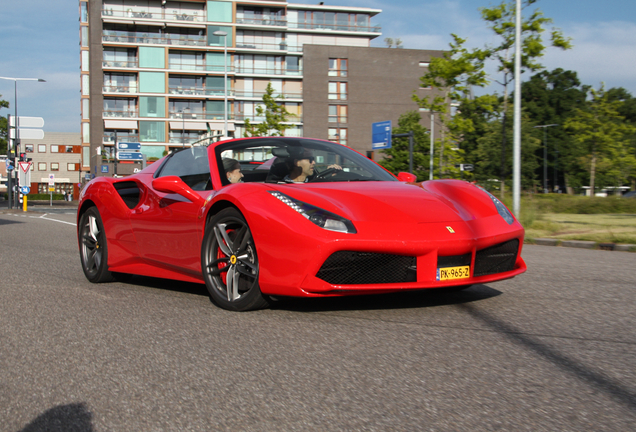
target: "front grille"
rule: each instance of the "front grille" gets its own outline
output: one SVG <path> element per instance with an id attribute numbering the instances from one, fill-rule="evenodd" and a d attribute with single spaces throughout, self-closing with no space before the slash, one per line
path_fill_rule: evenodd
<path id="1" fill-rule="evenodd" d="M 348 251 L 339 251 L 329 256 L 315 276 L 331 284 L 374 284 L 415 282 L 417 280 L 416 257 L 386 254 Z"/>
<path id="2" fill-rule="evenodd" d="M 516 260 L 519 247 L 519 239 L 514 239 L 476 252 L 475 263 L 474 276 L 481 276 L 505 272 L 513 270 Z"/>
<path id="3" fill-rule="evenodd" d="M 438 256 L 437 268 L 456 267 L 461 266 L 470 266 L 471 262 L 472 254 L 468 253 L 463 255 L 449 256 Z"/>

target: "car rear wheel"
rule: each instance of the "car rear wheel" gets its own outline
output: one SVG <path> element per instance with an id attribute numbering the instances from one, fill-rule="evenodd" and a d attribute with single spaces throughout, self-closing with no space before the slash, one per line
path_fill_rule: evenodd
<path id="1" fill-rule="evenodd" d="M 82 268 L 87 279 L 93 283 L 99 283 L 113 280 L 113 276 L 108 270 L 108 251 L 106 237 L 102 221 L 99 212 L 95 207 L 90 207 L 82 216 L 80 220 L 80 256 L 82 264 Z"/>
<path id="2" fill-rule="evenodd" d="M 258 283 L 259 271 L 259 263 L 253 238 L 247 222 L 239 211 L 233 208 L 227 208 L 215 215 L 207 225 L 202 245 L 202 269 L 205 282 L 212 299 L 216 304 L 225 309 L 235 311 L 245 311 L 263 308 L 268 306 L 269 302 L 262 294 Z"/>

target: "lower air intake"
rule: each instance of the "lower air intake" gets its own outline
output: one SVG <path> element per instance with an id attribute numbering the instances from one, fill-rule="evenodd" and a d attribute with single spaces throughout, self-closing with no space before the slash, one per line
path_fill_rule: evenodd
<path id="1" fill-rule="evenodd" d="M 481 250 L 476 253 L 475 261 L 474 276 L 481 276 L 500 273 L 513 270 L 517 257 L 519 246 L 519 239 L 513 239 L 513 240 Z"/>
<path id="2" fill-rule="evenodd" d="M 316 275 L 319 278 L 331 284 L 374 284 L 415 282 L 417 280 L 416 257 L 386 254 L 348 251 L 339 251 L 331 255 L 324 263 Z"/>

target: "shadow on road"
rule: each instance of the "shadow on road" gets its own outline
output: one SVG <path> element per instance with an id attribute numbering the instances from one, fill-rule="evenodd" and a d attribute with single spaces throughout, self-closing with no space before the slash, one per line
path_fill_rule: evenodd
<path id="1" fill-rule="evenodd" d="M 75 404 L 62 405 L 50 409 L 39 416 L 26 426 L 19 432 L 93 432 L 92 419 L 92 413 L 86 407 L 85 403 L 77 403 Z"/>
<path id="2" fill-rule="evenodd" d="M 502 293 L 485 285 L 475 285 L 467 289 L 455 292 L 441 289 L 433 289 L 399 292 L 387 294 L 365 295 L 357 295 L 342 297 L 314 298 L 280 298 L 272 304 L 272 309 L 277 309 L 301 312 L 311 312 L 355 310 L 398 309 L 431 307 L 460 304 L 483 300 L 498 296 Z"/>
<path id="3" fill-rule="evenodd" d="M 575 378 L 586 383 L 591 387 L 608 395 L 624 405 L 632 411 L 636 410 L 636 393 L 620 382 L 607 376 L 600 371 L 595 371 L 577 360 L 566 355 L 540 341 L 540 335 L 531 335 L 492 315 L 471 305 L 460 305 L 460 308 L 487 325 L 495 331 L 503 334 L 516 344 L 533 352 Z"/>

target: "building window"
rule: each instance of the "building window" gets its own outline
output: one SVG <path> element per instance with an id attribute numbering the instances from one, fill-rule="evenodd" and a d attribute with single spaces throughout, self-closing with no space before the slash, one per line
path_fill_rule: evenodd
<path id="1" fill-rule="evenodd" d="M 347 123 L 347 113 L 348 109 L 347 105 L 329 105 L 329 112 L 328 121 L 331 123 Z"/>
<path id="2" fill-rule="evenodd" d="M 347 77 L 348 65 L 348 59 L 343 59 L 329 58 L 329 67 L 328 76 L 334 76 Z"/>
<path id="3" fill-rule="evenodd" d="M 59 146 L 57 145 L 51 145 L 50 150 L 51 153 L 58 153 L 59 151 Z"/>
<path id="4" fill-rule="evenodd" d="M 421 61 L 419 63 L 420 68 L 421 67 L 429 67 L 430 63 L 429 62 Z"/>
<path id="5" fill-rule="evenodd" d="M 345 145 L 347 145 L 347 128 L 341 128 L 337 127 L 339 128 L 329 128 L 328 131 L 328 140 L 339 143 Z"/>
<path id="6" fill-rule="evenodd" d="M 38 162 L 38 171 L 47 171 L 47 163 L 45 162 Z"/>
<path id="7" fill-rule="evenodd" d="M 39 144 L 38 147 L 38 152 L 41 153 L 46 153 L 46 144 Z"/>
<path id="8" fill-rule="evenodd" d="M 347 100 L 347 82 L 328 82 L 328 99 L 333 100 Z"/>
<path id="9" fill-rule="evenodd" d="M 67 171 L 77 171 L 78 169 L 78 164 L 72 163 L 67 163 Z"/>
<path id="10" fill-rule="evenodd" d="M 59 163 L 55 162 L 51 162 L 51 171 L 59 171 Z"/>
<path id="11" fill-rule="evenodd" d="M 25 151 L 30 153 L 34 152 L 34 145 L 32 144 L 25 144 Z"/>

